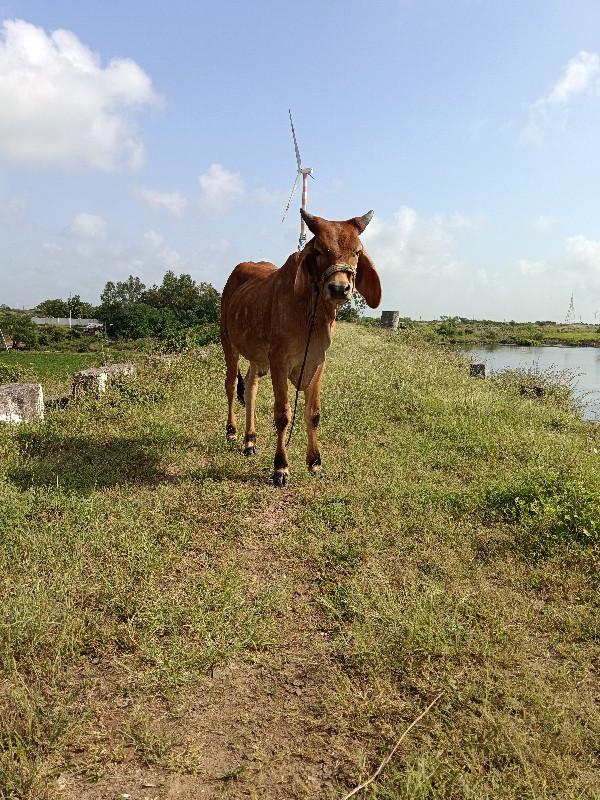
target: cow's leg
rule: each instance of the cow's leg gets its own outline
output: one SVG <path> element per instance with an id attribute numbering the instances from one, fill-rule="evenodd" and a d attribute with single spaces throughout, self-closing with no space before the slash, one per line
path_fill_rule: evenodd
<path id="1" fill-rule="evenodd" d="M 254 422 L 256 396 L 258 387 L 259 373 L 258 367 L 254 362 L 250 362 L 250 364 L 245 381 L 246 428 L 244 442 L 244 455 L 249 456 L 256 454 L 256 434 Z"/>
<path id="2" fill-rule="evenodd" d="M 288 462 L 285 444 L 286 433 L 291 419 L 291 408 L 288 401 L 287 384 L 287 372 L 283 369 L 272 368 L 271 374 L 275 400 L 274 405 L 274 421 L 277 434 L 277 444 L 274 462 L 273 485 L 278 488 L 286 486 L 289 481 L 289 475 Z"/>
<path id="3" fill-rule="evenodd" d="M 320 419 L 320 399 L 322 379 L 325 365 L 323 363 L 317 370 L 310 384 L 304 392 L 305 400 L 305 419 L 307 434 L 307 445 L 306 462 L 311 473 L 319 475 L 322 474 L 321 460 L 317 437 L 317 430 Z"/>
<path id="4" fill-rule="evenodd" d="M 227 441 L 234 441 L 237 437 L 237 430 L 235 410 L 235 403 L 238 374 L 239 353 L 234 349 L 228 341 L 223 340 L 223 346 L 226 363 L 226 371 L 225 386 L 228 402 L 228 414 L 226 430 Z"/>

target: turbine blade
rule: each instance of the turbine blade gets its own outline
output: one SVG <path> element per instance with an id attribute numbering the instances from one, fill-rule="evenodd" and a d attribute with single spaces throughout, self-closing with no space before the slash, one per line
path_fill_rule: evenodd
<path id="1" fill-rule="evenodd" d="M 295 133 L 291 114 L 291 110 L 289 108 L 289 113 L 294 143 L 297 162 L 298 170 L 302 169 L 301 168 L 301 161 L 300 154 L 297 142 Z"/>
<path id="2" fill-rule="evenodd" d="M 301 173 L 298 173 L 291 192 L 284 214 L 282 218 L 282 222 L 283 222 L 288 211 L 295 193 L 297 189 Z"/>

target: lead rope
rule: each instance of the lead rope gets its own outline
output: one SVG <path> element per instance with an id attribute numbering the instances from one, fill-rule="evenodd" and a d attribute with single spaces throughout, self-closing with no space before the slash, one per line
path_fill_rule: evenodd
<path id="1" fill-rule="evenodd" d="M 320 292 L 325 280 L 330 275 L 338 271 L 348 273 L 356 278 L 357 269 L 347 264 L 334 264 L 325 271 L 319 282 L 315 284 L 315 298 L 304 357 L 299 377 L 295 396 L 294 409 L 292 417 L 291 424 L 285 447 L 289 446 L 293 432 L 297 407 L 298 397 L 306 362 L 311 338 L 313 332 Z"/>
<path id="2" fill-rule="evenodd" d="M 295 397 L 294 409 L 290 429 L 285 446 L 288 447 L 292 436 L 297 408 L 298 397 L 307 358 L 308 351 L 314 327 L 320 290 L 318 283 L 315 286 L 315 297 L 307 342 L 305 350 L 304 357 L 298 381 Z"/>

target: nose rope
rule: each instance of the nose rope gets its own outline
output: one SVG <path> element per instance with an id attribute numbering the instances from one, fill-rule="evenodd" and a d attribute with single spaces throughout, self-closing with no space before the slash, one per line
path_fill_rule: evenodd
<path id="1" fill-rule="evenodd" d="M 337 263 L 332 265 L 325 271 L 316 285 L 319 290 L 322 288 L 326 279 L 336 272 L 342 272 L 350 274 L 354 278 L 356 278 L 357 272 L 357 268 L 345 263 Z"/>

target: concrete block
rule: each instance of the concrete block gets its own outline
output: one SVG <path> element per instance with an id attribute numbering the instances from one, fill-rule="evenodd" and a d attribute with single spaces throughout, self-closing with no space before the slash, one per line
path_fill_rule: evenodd
<path id="1" fill-rule="evenodd" d="M 101 394 L 105 392 L 107 387 L 116 376 L 132 377 L 136 375 L 136 368 L 134 364 L 130 363 L 121 363 L 95 368 L 91 368 L 74 373 L 73 379 L 72 394 L 74 398 L 90 392 L 94 392 Z"/>
<path id="2" fill-rule="evenodd" d="M 105 368 L 90 368 L 78 372 L 74 374 L 73 379 L 72 393 L 75 398 L 87 393 L 94 392 L 101 394 L 105 392 L 108 380 L 108 376 Z"/>
<path id="3" fill-rule="evenodd" d="M 381 311 L 381 327 L 388 328 L 393 330 L 397 330 L 399 325 L 400 313 L 399 311 Z"/>
<path id="4" fill-rule="evenodd" d="M 11 423 L 31 422 L 43 420 L 44 410 L 43 392 L 41 384 L 23 384 L 13 383 L 0 386 L 0 421 Z"/>
<path id="5" fill-rule="evenodd" d="M 138 373 L 134 364 L 130 362 L 125 362 L 125 363 L 109 365 L 101 368 L 108 375 L 109 379 L 116 376 L 133 377 Z"/>

